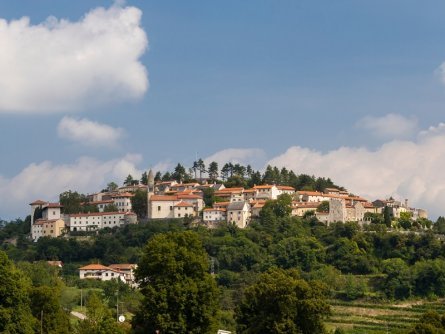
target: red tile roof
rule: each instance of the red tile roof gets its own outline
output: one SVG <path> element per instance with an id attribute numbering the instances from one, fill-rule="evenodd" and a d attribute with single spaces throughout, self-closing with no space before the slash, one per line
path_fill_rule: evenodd
<path id="1" fill-rule="evenodd" d="M 33 202 L 28 205 L 43 205 L 48 203 L 46 202 L 41 200 L 37 200 Z"/>
<path id="2" fill-rule="evenodd" d="M 83 267 L 79 268 L 79 270 L 110 270 L 110 268 L 100 264 L 90 264 Z"/>
<path id="3" fill-rule="evenodd" d="M 294 188 L 290 186 L 278 186 L 276 187 L 280 190 L 284 190 L 295 191 L 295 188 Z"/>
<path id="4" fill-rule="evenodd" d="M 131 214 L 128 212 L 95 212 L 93 213 L 85 213 L 71 214 L 68 216 L 73 217 L 81 217 L 96 216 L 113 215 L 122 215 Z"/>
<path id="5" fill-rule="evenodd" d="M 135 195 L 128 192 L 122 192 L 124 193 L 115 194 L 117 195 L 112 195 L 112 197 L 132 197 Z"/>
<path id="6" fill-rule="evenodd" d="M 45 206 L 48 208 L 60 208 L 64 206 L 59 203 L 49 203 Z"/>
<path id="7" fill-rule="evenodd" d="M 132 264 L 126 263 L 124 264 L 113 264 L 109 265 L 109 269 L 110 268 L 118 270 L 124 270 L 135 269 L 137 266 L 137 264 Z"/>
<path id="8" fill-rule="evenodd" d="M 175 195 L 153 195 L 150 197 L 150 201 L 177 201 L 178 199 L 179 198 Z"/>
<path id="9" fill-rule="evenodd" d="M 271 185 L 265 184 L 267 185 L 259 185 L 252 187 L 255 189 L 269 189 L 273 187 L 275 185 Z"/>
<path id="10" fill-rule="evenodd" d="M 173 206 L 178 207 L 192 207 L 194 206 L 190 203 L 182 201 L 181 201 Z"/>

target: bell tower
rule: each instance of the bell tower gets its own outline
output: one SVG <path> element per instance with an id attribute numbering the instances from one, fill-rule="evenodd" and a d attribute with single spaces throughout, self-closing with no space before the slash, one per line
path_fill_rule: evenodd
<path id="1" fill-rule="evenodd" d="M 151 196 L 155 195 L 154 194 L 155 189 L 155 185 L 153 173 L 151 169 L 150 169 L 148 173 L 147 192 L 147 219 L 151 219 L 152 217 L 152 212 Z"/>

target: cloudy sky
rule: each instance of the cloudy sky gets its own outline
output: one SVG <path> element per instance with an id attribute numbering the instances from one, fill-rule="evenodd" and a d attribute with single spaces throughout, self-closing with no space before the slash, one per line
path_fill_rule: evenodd
<path id="1" fill-rule="evenodd" d="M 36 199 L 55 200 L 60 192 L 70 189 L 87 193 L 100 189 L 110 181 L 121 183 L 127 174 L 138 175 L 148 168 L 167 170 L 178 162 L 189 166 L 196 156 L 209 160 L 250 163 L 260 170 L 269 163 L 306 173 L 329 177 L 352 192 L 372 199 L 392 196 L 409 199 L 412 206 L 427 208 L 433 217 L 445 214 L 445 123 L 445 2 L 431 0 L 427 6 L 411 0 L 335 1 L 292 0 L 164 1 L 40 0 L 0 1 L 0 218 L 9 219 L 28 215 L 28 203 Z"/>

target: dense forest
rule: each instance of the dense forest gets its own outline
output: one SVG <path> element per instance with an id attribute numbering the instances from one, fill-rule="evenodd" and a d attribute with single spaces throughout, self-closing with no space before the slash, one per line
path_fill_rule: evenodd
<path id="1" fill-rule="evenodd" d="M 103 310 L 94 333 L 128 332 L 145 333 L 161 328 L 166 333 L 211 333 L 221 328 L 243 333 L 323 333 L 329 330 L 344 331 L 331 323 L 332 305 L 348 302 L 388 303 L 405 300 L 439 300 L 445 296 L 445 246 L 442 235 L 445 225 L 445 219 L 439 218 L 431 229 L 414 231 L 395 231 L 388 229 L 381 219 L 362 227 L 355 223 L 339 223 L 324 226 L 311 213 L 302 218 L 290 217 L 286 201 L 278 200 L 268 202 L 257 219 L 245 230 L 226 223 L 211 230 L 180 220 L 157 221 L 111 229 L 107 228 L 92 236 L 57 238 L 41 238 L 34 244 L 24 237 L 29 230 L 29 218 L 12 222 L 0 230 L 2 254 L 0 274 L 3 278 L 13 271 L 15 279 L 5 281 L 2 294 L 15 292 L 18 288 L 24 296 L 17 296 L 23 305 L 24 318 L 15 320 L 8 316 L 8 304 L 1 305 L 0 316 L 6 317 L 2 323 L 27 321 L 31 332 L 42 324 L 38 321 L 48 316 L 44 323 L 48 333 L 60 333 L 68 322 L 76 333 L 90 333 L 95 308 Z M 78 277 L 78 267 L 93 262 L 110 263 L 139 263 L 138 276 L 141 283 L 140 289 L 131 289 L 116 282 L 81 281 Z M 68 311 L 79 307 L 79 289 L 85 289 L 89 320 L 69 322 Z M 426 326 L 436 326 L 437 333 L 441 333 L 438 323 L 426 323 L 420 318 L 420 323 L 413 323 L 406 328 L 392 329 L 396 333 L 431 333 L 421 330 Z M 119 291 L 121 303 L 132 320 L 121 325 L 112 320 L 115 316 L 116 291 Z M 61 260 L 65 264 L 57 273 L 45 264 L 47 260 Z M 169 315 L 195 307 L 194 311 L 186 312 L 179 318 Z M 45 294 L 51 295 L 50 305 L 42 305 Z M 441 320 L 439 314 L 429 312 L 425 316 Z M 153 310 L 153 304 L 166 306 Z M 8 284 L 16 285 L 14 289 L 7 288 Z M 199 330 L 186 327 L 191 324 Z M 200 313 L 199 320 L 192 316 Z M 156 327 L 143 327 L 148 323 Z"/>

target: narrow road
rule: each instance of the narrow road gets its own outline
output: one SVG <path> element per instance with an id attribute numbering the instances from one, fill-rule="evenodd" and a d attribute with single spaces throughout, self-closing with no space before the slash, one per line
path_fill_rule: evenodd
<path id="1" fill-rule="evenodd" d="M 86 319 L 87 318 L 86 315 L 83 314 L 79 312 L 73 311 L 71 311 L 71 315 L 72 315 L 82 320 Z"/>

